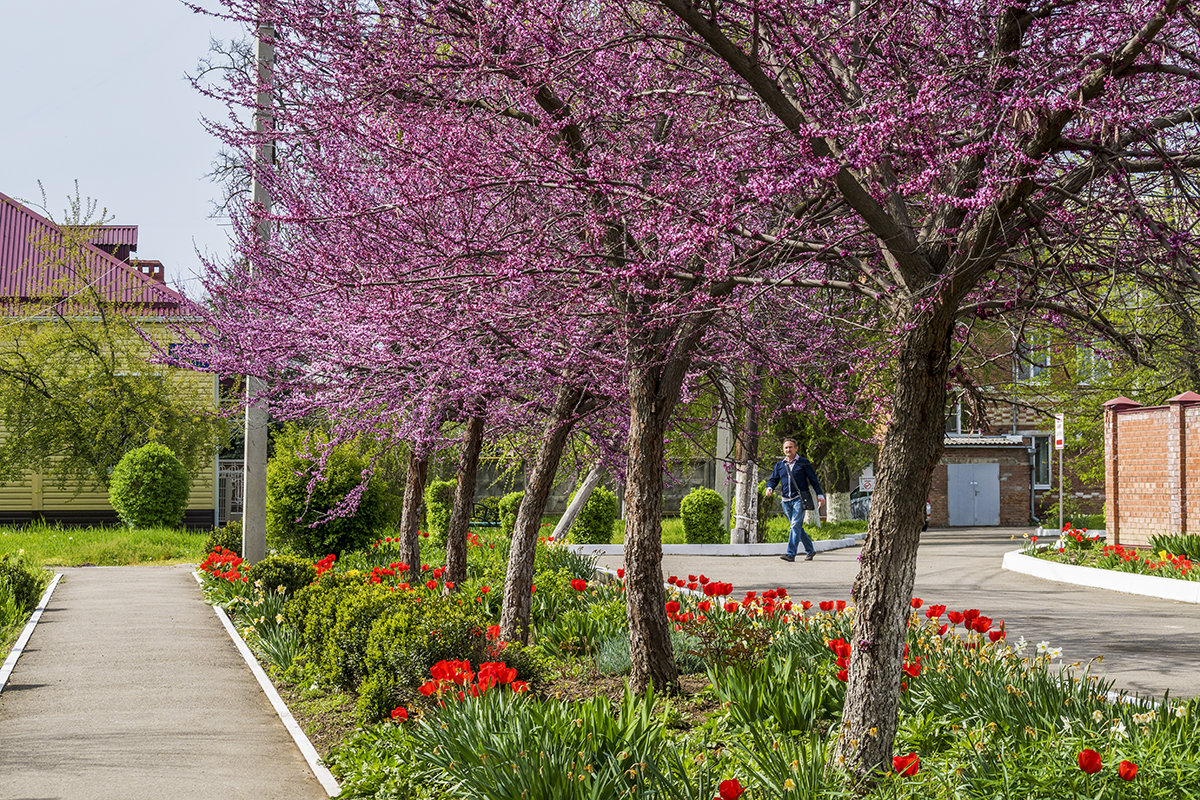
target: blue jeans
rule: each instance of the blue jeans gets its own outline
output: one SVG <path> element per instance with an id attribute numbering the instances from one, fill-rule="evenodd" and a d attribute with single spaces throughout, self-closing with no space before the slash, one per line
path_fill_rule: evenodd
<path id="1" fill-rule="evenodd" d="M 803 522 L 806 511 L 800 498 L 792 500 L 782 500 L 783 511 L 790 524 L 790 531 L 787 552 L 789 556 L 795 557 L 799 544 L 803 543 L 806 554 L 812 555 L 816 552 L 813 544 L 803 527 Z"/>

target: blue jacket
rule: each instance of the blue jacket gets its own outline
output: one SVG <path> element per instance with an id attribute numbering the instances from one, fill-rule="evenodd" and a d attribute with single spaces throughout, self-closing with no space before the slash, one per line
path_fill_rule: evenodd
<path id="1" fill-rule="evenodd" d="M 773 491 L 780 484 L 780 497 L 785 500 L 794 500 L 798 496 L 804 503 L 805 509 L 811 509 L 813 504 L 809 490 L 810 485 L 820 497 L 824 494 L 812 464 L 805 458 L 797 456 L 792 465 L 789 478 L 789 469 L 786 460 L 778 461 L 766 483 L 767 487 Z"/>

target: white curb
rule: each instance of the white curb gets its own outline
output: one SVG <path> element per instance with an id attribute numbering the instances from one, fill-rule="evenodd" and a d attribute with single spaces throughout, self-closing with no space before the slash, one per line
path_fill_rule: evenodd
<path id="1" fill-rule="evenodd" d="M 213 604 L 213 609 L 235 645 L 254 675 L 270 702 L 304 757 L 314 775 L 321 784 L 329 797 L 336 797 L 340 792 L 340 787 L 335 778 L 323 764 L 313 745 L 296 721 L 254 655 L 240 635 L 224 610 Z M 198 572 L 193 572 L 195 579 L 202 585 L 201 577 Z"/>
<path id="2" fill-rule="evenodd" d="M 39 619 L 47 605 L 59 581 L 62 577 L 62 573 L 56 573 L 40 600 L 29 620 L 0 669 L 0 692 L 2 692 Z"/>
<path id="3" fill-rule="evenodd" d="M 775 543 L 733 544 L 662 544 L 662 555 L 744 556 L 764 556 L 786 554 L 787 543 Z M 624 555 L 624 544 L 566 544 L 565 546 L 574 552 L 586 555 Z M 861 542 L 866 533 L 848 535 L 840 539 L 822 540 L 814 540 L 814 550 L 821 552 L 853 546 Z"/>
<path id="4" fill-rule="evenodd" d="M 1200 581 L 1190 581 L 1059 563 L 1026 555 L 1020 550 L 1004 554 L 1002 565 L 1004 569 L 1025 574 L 1042 579 L 1188 603 L 1200 603 Z"/>

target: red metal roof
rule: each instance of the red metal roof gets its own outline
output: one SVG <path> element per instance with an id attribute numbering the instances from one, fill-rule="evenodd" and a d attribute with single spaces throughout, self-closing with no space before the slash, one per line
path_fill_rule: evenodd
<path id="1" fill-rule="evenodd" d="M 12 313 L 23 305 L 51 301 L 67 301 L 92 287 L 102 301 L 140 308 L 145 313 L 166 315 L 176 312 L 183 298 L 176 292 L 91 243 L 81 243 L 72 255 L 63 245 L 63 233 L 58 226 L 0 192 L 0 302 L 6 313 Z M 137 236 L 136 226 L 104 226 L 97 229 L 91 240 L 100 244 L 136 246 Z"/>

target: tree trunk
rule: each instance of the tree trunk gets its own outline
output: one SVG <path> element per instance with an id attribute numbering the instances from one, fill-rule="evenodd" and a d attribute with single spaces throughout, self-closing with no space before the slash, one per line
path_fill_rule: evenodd
<path id="1" fill-rule="evenodd" d="M 951 315 L 943 310 L 920 319 L 902 341 L 895 370 L 891 418 L 879 456 L 879 469 L 859 571 L 852 590 L 856 608 L 847 691 L 836 758 L 858 779 L 869 784 L 891 768 L 892 749 L 897 729 L 901 671 L 919 539 L 931 474 L 942 452 L 944 408 L 952 326 Z"/>
<path id="2" fill-rule="evenodd" d="M 734 526 L 731 532 L 731 543 L 757 543 L 759 539 L 758 522 L 758 494 L 757 490 L 758 476 L 757 465 L 751 460 L 739 461 L 736 476 L 736 487 L 734 501 Z"/>
<path id="3" fill-rule="evenodd" d="M 474 415 L 468 420 L 465 438 L 457 469 L 457 483 L 454 503 L 447 526 L 447 544 L 445 581 L 456 589 L 466 580 L 468 530 L 477 480 L 477 472 L 482 443 L 483 421 L 482 416 Z"/>
<path id="4" fill-rule="evenodd" d="M 730 541 L 734 543 L 755 543 L 759 540 L 758 521 L 758 495 L 757 491 L 758 473 L 756 463 L 760 440 L 758 406 L 761 393 L 761 374 L 763 369 L 761 365 L 755 365 L 751 370 L 750 383 L 742 429 L 736 441 L 737 463 L 734 505 L 734 524 Z"/>
<path id="5" fill-rule="evenodd" d="M 660 386 L 659 366 L 636 366 L 630 374 L 630 418 L 626 475 L 625 560 L 626 601 L 630 632 L 630 650 L 632 665 L 630 684 L 632 690 L 641 693 L 652 684 L 656 691 L 675 692 L 679 687 L 678 674 L 671 643 L 671 627 L 665 611 L 665 594 L 662 570 L 662 514 L 664 442 L 667 422 L 679 391 L 670 392 L 670 386 Z"/>
<path id="6" fill-rule="evenodd" d="M 827 495 L 827 522 L 834 523 L 849 520 L 853 518 L 851 503 L 851 496 L 850 492 L 834 491 Z"/>
<path id="7" fill-rule="evenodd" d="M 410 453 L 406 478 L 400 530 L 400 538 L 402 542 L 400 557 L 413 571 L 410 575 L 420 573 L 420 510 L 426 481 L 428 466 L 428 458 L 418 457 L 415 447 Z"/>
<path id="8" fill-rule="evenodd" d="M 600 464 L 594 464 L 584 478 L 576 492 L 572 501 L 558 522 L 551 536 L 556 540 L 564 540 L 571 526 L 585 505 L 595 487 L 599 484 L 603 474 L 603 469 Z"/>
<path id="9" fill-rule="evenodd" d="M 542 517 L 566 442 L 577 416 L 577 409 L 585 396 L 581 389 L 564 387 L 560 390 L 542 438 L 537 457 L 529 476 L 514 526 L 505 583 L 500 625 L 502 640 L 527 643 L 531 618 L 531 596 L 533 584 L 535 550 Z"/>

